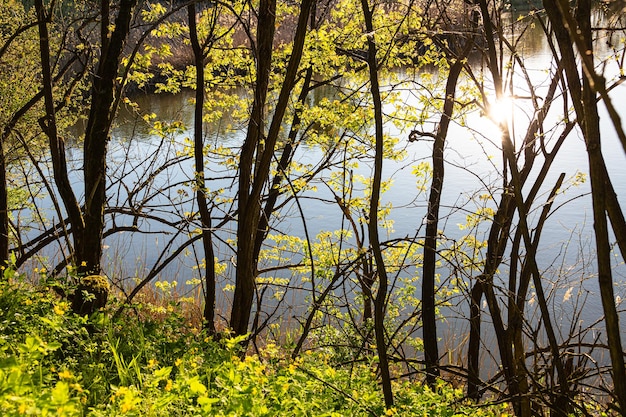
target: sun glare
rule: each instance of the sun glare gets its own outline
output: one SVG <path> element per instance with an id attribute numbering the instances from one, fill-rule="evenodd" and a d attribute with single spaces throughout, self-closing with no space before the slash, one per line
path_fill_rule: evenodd
<path id="1" fill-rule="evenodd" d="M 515 110 L 514 105 L 514 97 L 506 95 L 498 99 L 492 99 L 489 105 L 487 116 L 495 123 L 499 125 L 502 124 L 508 124 L 512 121 Z"/>

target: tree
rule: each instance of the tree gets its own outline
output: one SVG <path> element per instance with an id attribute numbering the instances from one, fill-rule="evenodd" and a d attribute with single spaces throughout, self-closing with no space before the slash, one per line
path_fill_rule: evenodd
<path id="1" fill-rule="evenodd" d="M 205 331 L 215 335 L 223 323 L 256 348 L 257 335 L 282 341 L 281 325 L 298 332 L 292 358 L 308 348 L 332 349 L 334 363 L 376 363 L 386 407 L 394 405 L 393 378 L 419 374 L 434 388 L 438 378 L 467 378 L 467 396 L 477 401 L 486 393 L 511 402 L 515 415 L 530 416 L 548 408 L 557 416 L 587 407 L 573 400 L 592 374 L 604 376 L 605 368 L 591 369 L 585 358 L 604 347 L 600 340 L 583 340 L 588 329 L 559 329 L 554 311 L 560 297 L 558 277 L 540 264 L 544 231 L 555 213 L 566 201 L 566 172 L 551 174 L 562 148 L 579 126 L 586 140 L 591 176 L 600 280 L 616 398 L 623 404 L 621 342 L 610 267 L 610 226 L 623 256 L 626 251 L 626 223 L 600 150 L 597 99 L 604 101 L 621 139 L 619 115 L 610 101 L 605 79 L 594 71 L 595 56 L 574 51 L 594 51 L 589 2 L 578 1 L 575 14 L 565 2 L 545 4 L 550 26 L 534 13 L 510 20 L 501 3 L 488 1 L 358 2 L 347 0 L 280 2 L 273 0 L 199 3 L 190 2 L 167 8 L 162 3 L 100 2 L 96 10 L 78 3 L 68 11 L 74 19 L 63 19 L 56 2 L 36 1 L 37 20 L 30 15 L 1 33 L 0 66 L 33 44 L 19 40 L 39 41 L 31 85 L 22 87 L 1 110 L 3 150 L 17 142 L 20 151 L 0 153 L 0 259 L 15 253 L 18 266 L 57 247 L 61 254 L 52 275 L 80 269 L 74 309 L 81 314 L 91 313 L 105 302 L 108 279 L 102 279 L 103 243 L 116 245 L 118 232 L 158 237 L 159 249 L 147 269 L 112 275 L 110 282 L 125 294 L 127 304 L 154 279 L 176 279 L 164 269 L 178 260 L 203 280 Z M 46 189 L 55 207 L 51 223 L 39 209 L 40 234 L 26 233 L 18 210 L 12 220 L 11 183 L 18 175 L 34 187 L 20 191 L 34 202 L 39 188 Z M 129 81 L 133 87 L 168 94 L 190 89 L 194 114 L 169 116 L 142 108 L 142 97 L 124 94 Z M 535 83 L 522 42 L 534 25 L 554 56 L 541 84 Z M 401 175 L 411 217 L 425 221 L 392 230 L 396 209 L 384 193 Z M 442 319 L 469 323 L 468 341 L 450 349 Z M 506 99 L 524 103 L 527 119 L 518 116 L 484 122 Z M 84 141 L 71 141 L 68 115 L 89 106 Z M 484 151 L 489 175 L 475 170 L 463 150 L 472 138 Z M 476 189 L 456 190 L 449 182 L 451 167 L 477 179 Z M 312 232 L 309 201 L 337 214 Z M 134 125 L 122 134 L 114 131 L 118 106 L 131 112 Z M 34 142 L 45 133 L 54 185 Z M 495 369 L 486 382 L 480 363 L 488 353 Z M 80 149 L 85 163 L 73 171 L 70 153 Z M 223 293 L 232 310 L 221 316 L 216 298 Z M 72 181 L 77 172 L 84 177 L 84 197 Z M 135 139 L 142 128 L 152 136 L 143 143 Z M 460 146 L 458 159 L 447 147 Z M 401 159 L 413 151 L 415 161 Z M 23 163 L 20 173 L 11 163 Z"/>
<path id="2" fill-rule="evenodd" d="M 470 26 L 467 30 L 468 35 L 464 35 L 465 39 L 463 43 L 449 45 L 445 39 L 438 43 L 436 38 L 437 46 L 443 50 L 450 65 L 447 76 L 442 113 L 436 131 L 433 135 L 434 140 L 432 153 L 433 169 L 426 218 L 422 283 L 422 313 L 425 367 L 427 382 L 431 387 L 435 387 L 436 379 L 440 375 L 439 368 L 439 355 L 437 329 L 436 322 L 437 318 L 436 307 L 436 257 L 439 232 L 438 226 L 441 198 L 444 182 L 444 150 L 449 127 L 453 117 L 457 84 L 471 52 L 474 48 L 474 35 L 478 21 L 478 13 L 474 10 L 470 19 Z M 421 135 L 426 135 L 422 132 L 413 131 L 412 136 L 416 138 Z M 442 10 L 440 15 L 446 17 L 446 11 Z"/>
<path id="3" fill-rule="evenodd" d="M 608 107 L 622 144 L 626 144 L 619 118 L 615 118 L 616 113 L 608 96 L 604 78 L 595 73 L 591 21 L 591 1 L 582 0 L 577 3 L 575 20 L 571 13 L 569 4 L 561 1 L 555 3 L 543 2 L 547 14 L 553 25 L 570 93 L 572 97 L 578 123 L 585 139 L 589 162 L 594 219 L 594 227 L 598 260 L 598 277 L 613 373 L 613 380 L 615 392 L 621 410 L 626 409 L 626 381 L 623 377 L 626 373 L 624 362 L 618 315 L 614 299 L 612 273 L 610 267 L 610 245 L 608 233 L 607 210 L 617 236 L 620 236 L 624 222 L 614 198 L 610 197 L 611 183 L 603 158 L 600 143 L 601 136 L 596 96 L 600 96 Z M 583 74 L 580 75 L 573 48 L 574 44 L 580 52 Z"/>
<path id="4" fill-rule="evenodd" d="M 276 0 L 262 0 L 259 9 L 256 55 L 257 65 L 254 101 L 246 138 L 242 146 L 239 173 L 238 204 L 236 283 L 230 325 L 237 335 L 247 334 L 255 289 L 258 257 L 254 250 L 261 214 L 261 192 L 268 178 L 278 136 L 293 87 L 302 55 L 312 1 L 306 0 L 301 4 L 292 52 L 286 71 L 283 83 L 268 132 L 265 134 L 265 107 L 271 67 L 274 38 L 274 20 L 276 12 Z"/>
<path id="5" fill-rule="evenodd" d="M 196 198 L 200 215 L 202 240 L 205 258 L 205 294 L 204 323 L 210 334 L 215 334 L 215 311 L 216 277 L 211 225 L 212 221 L 206 194 L 206 186 L 204 170 L 203 113 L 204 103 L 204 87 L 205 83 L 204 72 L 204 64 L 206 57 L 206 47 L 213 40 L 209 37 L 200 43 L 196 21 L 197 15 L 195 2 L 187 6 L 190 37 L 193 53 L 196 76 L 195 85 L 196 89 L 194 113 L 194 146 L 195 180 Z M 213 21 L 217 18 L 214 12 Z"/>
<path id="6" fill-rule="evenodd" d="M 0 139 L 0 264 L 6 267 L 9 259 L 10 237 L 11 232 L 9 219 L 11 192 L 8 179 L 9 173 L 9 166 L 12 158 L 6 154 L 9 149 L 15 151 L 18 147 L 19 140 L 15 139 L 11 140 L 13 135 L 21 130 L 21 127 L 28 125 L 33 120 L 26 120 L 26 114 L 40 101 L 42 96 L 35 87 L 36 66 L 21 59 L 20 56 L 29 54 L 35 44 L 35 40 L 32 29 L 37 25 L 37 21 L 29 21 L 30 17 L 22 5 L 15 1 L 9 1 L 4 4 L 0 20 L 2 27 L 0 34 L 0 66 L 3 76 L 2 86 L 5 86 L 0 93 L 3 99 L 2 110 L 0 118 L 2 129 Z M 26 100 L 27 96 L 33 99 Z"/>
<path id="7" fill-rule="evenodd" d="M 569 387 L 560 351 L 560 345 L 554 330 L 536 260 L 536 253 L 543 225 L 551 207 L 551 199 L 547 202 L 535 228 L 531 229 L 528 220 L 528 213 L 564 140 L 572 130 L 572 124 L 565 124 L 561 134 L 549 150 L 540 132 L 544 131 L 543 123 L 554 101 L 559 78 L 557 73 L 553 75 L 541 106 L 537 100 L 537 93 L 527 75 L 523 60 L 512 54 L 508 61 L 511 68 L 519 67 L 525 78 L 534 108 L 532 116 L 522 136 L 521 147 L 516 148 L 511 126 L 504 120 L 493 120 L 499 126 L 502 137 L 503 185 L 501 197 L 493 218 L 488 238 L 484 266 L 481 273 L 477 276 L 470 293 L 470 336 L 468 344 L 468 395 L 473 398 L 479 398 L 479 368 L 478 355 L 481 336 L 480 311 L 481 297 L 485 296 L 492 319 L 505 381 L 514 405 L 515 412 L 519 415 L 531 415 L 532 408 L 527 377 L 526 350 L 522 330 L 527 293 L 532 281 L 536 292 L 543 325 L 551 353 L 551 363 L 557 371 L 558 379 L 556 399 L 553 405 L 556 412 L 563 412 L 568 408 Z M 496 104 L 485 102 L 484 109 L 497 104 L 506 93 L 503 57 L 498 55 L 503 46 L 496 46 L 494 33 L 500 33 L 499 39 L 510 51 L 515 52 L 515 41 L 509 42 L 499 26 L 494 28 L 491 12 L 486 2 L 481 1 L 477 3 L 481 12 L 485 34 L 485 62 L 493 80 Z M 511 269 L 504 303 L 499 302 L 494 277 L 502 261 L 510 238 L 513 242 L 511 249 Z M 530 176 L 533 167 L 540 156 L 544 157 L 538 176 L 534 178 Z M 564 178 L 562 174 L 552 190 L 553 199 Z M 513 91 L 512 75 L 508 82 Z M 526 195 L 522 191 L 525 187 L 530 187 Z M 481 89 L 483 99 L 488 95 Z M 507 309 L 506 315 L 501 312 L 503 307 Z M 517 266 L 517 262 L 521 263 L 521 272 Z M 495 22 L 499 19 L 496 13 Z"/>
<path id="8" fill-rule="evenodd" d="M 387 302 L 388 280 L 385 263 L 382 253 L 378 230 L 378 215 L 384 152 L 383 120 L 382 105 L 378 75 L 377 46 L 375 40 L 372 12 L 367 0 L 362 0 L 361 2 L 367 36 L 367 63 L 369 68 L 370 88 L 374 106 L 375 144 L 374 171 L 369 211 L 368 235 L 376 266 L 376 274 L 378 278 L 378 290 L 374 302 L 374 326 L 376 337 L 376 343 L 379 359 L 382 384 L 386 407 L 391 408 L 394 402 L 387 353 L 387 342 L 385 338 L 385 328 L 384 324 L 385 310 Z"/>
<path id="9" fill-rule="evenodd" d="M 83 167 L 85 194 L 84 210 L 80 207 L 69 180 L 64 141 L 59 135 L 56 118 L 51 69 L 48 23 L 53 15 L 53 9 L 45 10 L 42 0 L 36 0 L 35 5 L 38 14 L 43 85 L 46 107 L 46 116 L 41 122 L 42 128 L 49 139 L 55 181 L 67 212 L 72 229 L 73 245 L 72 261 L 78 266 L 80 275 L 98 277 L 101 272 L 102 245 L 106 199 L 106 192 L 107 146 L 110 130 L 119 105 L 124 84 L 118 82 L 121 59 L 125 44 L 130 31 L 130 25 L 136 5 L 135 0 L 124 0 L 120 2 L 117 15 L 114 20 L 114 27 L 111 31 L 109 11 L 112 9 L 109 0 L 101 3 L 100 18 L 100 37 L 99 60 L 92 80 L 90 108 L 84 139 Z M 82 279 L 73 295 L 72 306 L 77 313 L 88 314 L 92 313 L 106 303 L 108 287 L 107 279 Z"/>

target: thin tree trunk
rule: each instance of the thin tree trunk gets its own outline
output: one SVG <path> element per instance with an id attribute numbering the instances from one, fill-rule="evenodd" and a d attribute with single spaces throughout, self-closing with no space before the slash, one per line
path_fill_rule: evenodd
<path id="1" fill-rule="evenodd" d="M 379 367 L 386 408 L 392 407 L 394 402 L 387 352 L 387 344 L 385 337 L 384 319 L 387 299 L 388 278 L 379 240 L 378 231 L 378 209 L 381 189 L 384 143 L 383 130 L 382 107 L 378 77 L 377 55 L 372 18 L 372 11 L 369 7 L 368 0 L 361 0 L 367 34 L 368 44 L 367 60 L 369 69 L 370 89 L 374 105 L 375 141 L 374 174 L 373 173 L 369 216 L 368 231 L 371 248 L 374 255 L 379 284 L 377 293 L 374 302 L 374 325 L 376 344 L 379 360 Z"/>
<path id="2" fill-rule="evenodd" d="M 275 26 L 276 0 L 261 0 L 258 13 L 256 56 L 257 70 L 257 75 L 252 112 L 246 137 L 241 152 L 239 169 L 237 243 L 237 256 L 236 279 L 230 323 L 232 330 L 238 335 L 247 334 L 253 301 L 257 266 L 254 257 L 254 244 L 258 225 L 260 202 L 251 196 L 250 191 L 253 175 L 255 151 L 264 137 L 265 115 L 265 104 L 268 88 L 272 57 Z"/>
<path id="3" fill-rule="evenodd" d="M 560 387 L 560 394 L 556 402 L 562 407 L 567 407 L 569 391 L 563 364 L 548 308 L 541 281 L 541 276 L 536 263 L 536 247 L 531 240 L 530 234 L 530 230 L 527 223 L 527 215 L 526 208 L 521 191 L 522 182 L 516 160 L 514 146 L 508 134 L 504 133 L 503 146 L 506 157 L 508 161 L 512 177 L 513 185 L 513 190 L 519 216 L 519 224 L 526 249 L 526 256 L 525 261 L 529 268 L 532 275 L 538 302 L 540 309 L 544 326 L 552 354 L 552 360 L 557 370 L 558 379 Z"/>
<path id="4" fill-rule="evenodd" d="M 505 183 L 505 190 L 490 232 L 488 243 L 487 260 L 484 270 L 471 292 L 470 336 L 468 355 L 469 372 L 468 385 L 468 395 L 476 400 L 480 396 L 478 366 L 478 358 L 480 343 L 480 299 L 484 293 L 490 311 L 500 354 L 501 364 L 509 394 L 513 400 L 513 407 L 517 415 L 530 415 L 529 402 L 522 397 L 527 389 L 525 381 L 520 381 L 524 371 L 518 370 L 513 350 L 514 335 L 510 333 L 511 328 L 506 328 L 502 319 L 499 306 L 493 289 L 493 276 L 499 264 L 508 239 L 512 216 L 517 208 L 520 214 L 520 224 L 528 254 L 527 259 L 531 265 L 539 295 L 543 295 L 527 227 L 525 205 L 521 193 L 521 188 L 533 164 L 534 156 L 532 150 L 535 139 L 534 135 L 527 134 L 523 146 L 525 150 L 525 162 L 523 171 L 518 170 L 514 148 L 506 126 L 501 126 L 503 137 L 503 157 L 513 177 L 510 183 Z M 486 0 L 477 0 L 482 16 L 487 45 L 487 63 L 495 86 L 496 100 L 503 96 L 503 83 L 499 68 L 498 58 L 491 19 Z M 554 335 L 543 297 L 540 302 L 545 325 L 556 366 L 559 371 L 560 382 L 564 381 L 561 363 Z M 561 384 L 562 390 L 567 390 L 566 384 Z M 509 302 L 509 307 L 515 304 Z"/>
<path id="5" fill-rule="evenodd" d="M 480 359 L 481 327 L 481 302 L 484 291 L 483 284 L 484 279 L 482 275 L 477 278 L 470 292 L 470 315 L 469 320 L 470 326 L 468 342 L 467 365 L 468 369 L 467 392 L 467 397 L 474 401 L 479 402 L 481 396 Z"/>
<path id="6" fill-rule="evenodd" d="M 580 126 L 586 142 L 590 171 L 594 220 L 594 228 L 598 261 L 598 277 L 608 339 L 609 350 L 613 371 L 614 391 L 622 410 L 626 409 L 626 374 L 619 325 L 619 319 L 614 299 L 612 274 L 610 266 L 610 245 L 608 236 L 607 209 L 612 219 L 619 225 L 620 216 L 615 213 L 616 207 L 611 195 L 611 187 L 607 185 L 608 173 L 601 153 L 599 119 L 597 108 L 596 94 L 599 89 L 606 93 L 604 86 L 597 83 L 599 77 L 593 72 L 593 49 L 590 20 L 592 3 L 588 0 L 579 1 L 577 11 L 577 23 L 571 16 L 569 3 L 560 0 L 555 2 L 543 1 L 546 12 L 552 24 L 561 54 L 569 89 Z M 577 45 L 584 51 L 583 62 L 584 75 L 582 85 L 580 81 L 581 76 L 573 50 L 573 44 Z"/>
<path id="7" fill-rule="evenodd" d="M 82 238 L 84 231 L 84 222 L 79 205 L 71 186 L 68 176 L 68 170 L 63 139 L 58 136 L 56 121 L 55 107 L 52 88 L 52 79 L 50 70 L 49 37 L 47 26 L 47 19 L 42 0 L 36 0 L 35 5 L 39 22 L 40 49 L 42 65 L 42 78 L 46 115 L 40 122 L 45 133 L 48 137 L 55 181 L 60 195 L 68 214 L 69 220 L 72 227 L 75 247 L 82 245 Z"/>
<path id="8" fill-rule="evenodd" d="M 301 121 L 301 112 L 296 110 L 292 120 L 287 142 L 283 150 L 280 158 L 278 162 L 277 172 L 273 179 L 263 211 L 255 240 L 254 254 L 258 258 L 263 242 L 266 239 L 269 232 L 269 221 L 274 211 L 277 201 L 281 194 L 280 187 L 285 179 L 287 170 L 291 161 L 296 148 L 295 143 Z M 310 87 L 313 76 L 313 69 L 310 65 L 306 72 L 298 100 L 303 105 L 310 91 Z M 311 30 L 316 29 L 316 13 L 315 2 L 311 7 L 310 26 Z"/>
<path id="9" fill-rule="evenodd" d="M 517 398 L 519 391 L 518 386 L 515 382 L 515 366 L 512 349 L 507 330 L 502 320 L 500 308 L 493 289 L 493 276 L 501 261 L 509 234 L 513 214 L 515 210 L 514 200 L 510 193 L 505 189 L 488 241 L 487 263 L 484 272 L 476 284 L 479 287 L 472 291 L 472 304 L 480 301 L 479 293 L 481 288 L 485 296 L 491 315 L 501 360 L 501 364 L 509 392 L 513 398 Z M 503 84 L 498 62 L 498 52 L 496 48 L 494 31 L 490 14 L 486 0 L 476 0 L 481 13 L 487 45 L 487 63 L 493 82 L 497 100 L 503 96 Z M 479 315 L 470 317 L 470 348 L 468 360 L 476 370 L 478 350 L 474 350 L 479 346 L 480 334 L 475 332 L 480 330 L 479 319 L 480 306 L 472 306 L 471 310 Z M 477 387 L 471 382 L 479 380 L 479 376 L 475 374 L 469 376 L 468 392 L 478 396 Z M 508 189 L 512 184 L 505 184 Z M 506 159 L 505 149 L 503 153 Z"/>
<path id="10" fill-rule="evenodd" d="M 0 140 L 0 266 L 4 267 L 8 266 L 9 254 L 9 220 L 8 193 L 8 187 L 6 173 L 6 165 L 4 148 L 5 144 L 4 140 Z"/>
<path id="11" fill-rule="evenodd" d="M 591 73 L 583 78 L 582 100 L 584 113 L 584 119 L 580 118 L 584 122 L 582 126 L 586 143 L 590 170 L 590 174 L 598 266 L 598 278 L 608 340 L 609 349 L 613 371 L 613 380 L 615 392 L 621 411 L 626 410 L 626 370 L 620 333 L 619 316 L 615 302 L 611 266 L 611 245 L 609 239 L 607 216 L 607 208 L 611 198 L 606 195 L 612 190 L 607 185 L 608 175 L 602 154 L 600 139 L 600 124 L 596 98 L 597 92 L 593 87 Z M 593 52 L 591 21 L 591 0 L 580 0 L 578 4 L 577 19 L 580 33 L 585 46 L 586 58 L 593 62 Z M 564 8 L 564 4 L 560 2 L 560 7 Z M 618 217 L 613 215 L 614 220 Z"/>
<path id="12" fill-rule="evenodd" d="M 215 258 L 212 239 L 212 220 L 206 196 L 206 186 L 204 173 L 203 132 L 203 116 L 205 75 L 204 70 L 204 53 L 198 38 L 196 19 L 196 7 L 194 2 L 187 6 L 190 39 L 194 57 L 194 65 L 196 69 L 196 83 L 194 113 L 194 153 L 196 198 L 201 224 L 202 244 L 205 258 L 204 309 L 204 326 L 210 335 L 215 333 L 215 309 L 216 291 Z"/>
<path id="13" fill-rule="evenodd" d="M 424 252 L 422 284 L 422 317 L 426 380 L 432 388 L 440 374 L 437 331 L 436 322 L 436 288 L 435 284 L 437 243 L 438 237 L 438 224 L 440 204 L 444 181 L 444 149 L 450 123 L 454 108 L 456 88 L 460 75 L 465 65 L 465 60 L 473 45 L 473 40 L 468 40 L 460 56 L 456 57 L 449 71 L 447 78 L 443 111 L 435 137 L 432 156 L 433 164 L 433 177 L 429 195 Z"/>
<path id="14" fill-rule="evenodd" d="M 515 207 L 511 193 L 503 192 L 500 203 L 497 210 L 488 236 L 487 245 L 486 262 L 482 273 L 476 279 L 471 291 L 470 310 L 470 332 L 468 346 L 468 397 L 475 400 L 479 400 L 481 392 L 479 384 L 480 380 L 479 367 L 481 332 L 481 297 L 488 294 L 487 289 L 493 285 L 493 276 L 501 262 L 508 239 Z M 507 344 L 504 337 L 506 333 L 502 327 L 497 327 L 497 321 L 494 321 L 494 327 L 500 348 Z M 492 305 L 496 310 L 491 311 L 492 316 L 500 314 L 497 304 L 492 301 L 489 305 L 491 310 Z M 507 373 L 511 365 L 503 359 L 503 370 Z M 508 183 L 505 188 L 509 188 Z"/>
<path id="15" fill-rule="evenodd" d="M 607 200 L 607 188 L 605 180 L 605 164 L 601 152 L 600 143 L 599 120 L 595 103 L 595 92 L 589 89 L 588 83 L 583 79 L 583 100 L 585 111 L 585 121 L 584 126 L 590 170 L 590 174 L 594 220 L 594 227 L 598 265 L 598 278 L 608 340 L 609 349 L 613 371 L 613 380 L 615 392 L 622 410 L 626 409 L 626 377 L 619 322 L 619 316 L 615 303 L 611 265 L 611 251 L 606 214 Z"/>
<path id="16" fill-rule="evenodd" d="M 508 340 L 508 335 L 501 318 L 500 309 L 493 290 L 493 276 L 501 262 L 508 238 L 515 207 L 512 195 L 508 191 L 510 185 L 505 180 L 503 193 L 491 227 L 487 243 L 486 263 L 482 273 L 476 279 L 471 291 L 470 308 L 470 332 L 468 346 L 468 382 L 467 391 L 470 398 L 477 400 L 481 397 L 479 367 L 481 332 L 481 299 L 484 294 L 492 317 L 503 369 L 510 395 L 515 398 L 518 393 L 517 385 L 513 383 L 514 367 L 512 348 Z M 498 59 L 490 13 L 486 0 L 475 0 L 479 7 L 483 22 L 483 29 L 487 46 L 487 63 L 498 98 L 502 96 L 502 79 L 498 65 Z"/>

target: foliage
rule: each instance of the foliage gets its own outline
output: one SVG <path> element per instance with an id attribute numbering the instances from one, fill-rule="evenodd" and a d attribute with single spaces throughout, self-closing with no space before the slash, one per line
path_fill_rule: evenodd
<path id="1" fill-rule="evenodd" d="M 36 126 L 42 111 L 41 105 L 35 105 L 21 117 L 16 117 L 24 108 L 28 108 L 30 99 L 40 90 L 40 64 L 38 56 L 38 38 L 34 29 L 26 30 L 33 17 L 32 11 L 26 10 L 21 2 L 12 0 L 2 2 L 0 9 L 0 48 L 4 48 L 0 54 L 0 134 L 7 171 L 8 205 L 11 210 L 22 210 L 32 208 L 34 203 L 29 200 L 30 194 L 39 195 L 42 187 L 39 182 L 30 182 L 28 178 L 29 167 L 24 167 L 26 160 L 34 155 L 39 158 L 44 152 L 43 140 Z"/>
<path id="2" fill-rule="evenodd" d="M 86 319 L 69 313 L 69 306 L 44 286 L 34 286 L 10 270 L 5 274 L 8 279 L 0 284 L 0 296 L 2 335 L 0 342 L 0 405 L 5 416 L 33 415 L 80 416 L 183 416 L 187 415 L 226 416 L 281 416 L 426 415 L 449 416 L 476 412 L 486 416 L 502 415 L 503 406 L 479 408 L 461 400 L 460 391 L 442 383 L 434 393 L 417 382 L 397 382 L 398 405 L 385 411 L 378 393 L 375 356 L 370 362 L 342 365 L 336 362 L 332 349 L 309 350 L 295 359 L 289 358 L 280 346 L 268 342 L 256 355 L 240 355 L 240 339 L 224 335 L 218 342 L 199 331 L 180 331 L 184 328 L 180 308 L 156 322 L 152 319 L 137 320 L 132 312 L 113 323 L 104 315 L 90 321 L 98 331 L 90 336 L 85 330 Z"/>
<path id="3" fill-rule="evenodd" d="M 0 405 L 5 415 L 80 415 L 87 400 L 87 393 L 83 387 L 78 366 L 81 356 L 93 350 L 96 345 L 95 341 L 90 340 L 85 329 L 85 319 L 68 315 L 69 303 L 59 299 L 46 287 L 32 287 L 11 269 L 5 269 L 4 278 L 0 283 L 0 306 L 1 304 L 0 329 L 0 379 L 2 383 Z"/>
<path id="4" fill-rule="evenodd" d="M 4 126 L 16 110 L 26 103 L 38 89 L 39 83 L 37 76 L 40 71 L 40 64 L 37 59 L 38 53 L 38 38 L 33 30 L 21 32 L 19 36 L 12 38 L 15 33 L 19 31 L 22 26 L 27 24 L 33 15 L 24 9 L 22 2 L 14 0 L 3 1 L 0 10 L 0 46 L 8 46 L 0 57 L 0 126 Z"/>

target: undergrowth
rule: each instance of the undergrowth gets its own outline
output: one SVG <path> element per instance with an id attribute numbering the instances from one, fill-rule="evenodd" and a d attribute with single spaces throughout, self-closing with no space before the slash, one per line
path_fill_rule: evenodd
<path id="1" fill-rule="evenodd" d="M 155 317 L 133 310 L 113 322 L 105 311 L 88 318 L 72 314 L 68 303 L 57 296 L 44 285 L 33 285 L 8 269 L 0 283 L 0 408 L 3 416 L 252 416 L 506 416 L 504 405 L 477 406 L 463 400 L 463 392 L 441 382 L 434 391 L 415 381 L 401 380 L 395 381 L 396 406 L 385 410 L 376 375 L 376 358 L 344 366 L 337 363 L 332 349 L 308 350 L 294 360 L 281 347 L 269 342 L 256 354 L 241 355 L 239 338 L 223 337 L 218 341 L 190 327 L 181 310 L 173 302 L 170 314 Z"/>

